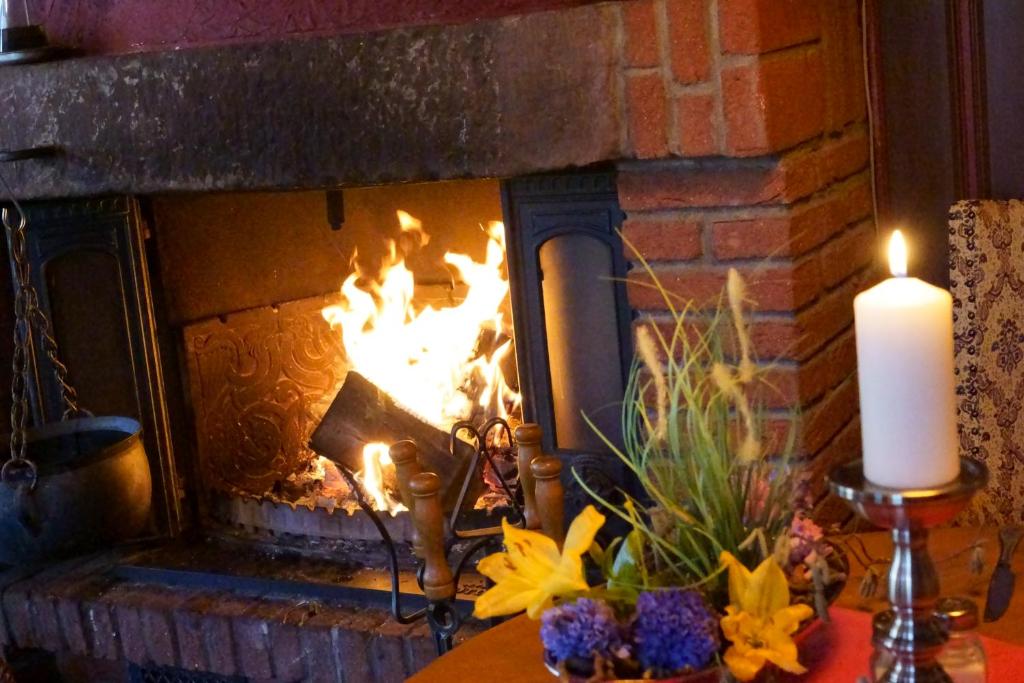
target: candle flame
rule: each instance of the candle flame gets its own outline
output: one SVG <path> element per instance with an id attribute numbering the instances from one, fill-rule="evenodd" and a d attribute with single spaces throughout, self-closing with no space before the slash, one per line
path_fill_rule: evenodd
<path id="1" fill-rule="evenodd" d="M 891 274 L 896 277 L 905 277 L 907 274 L 907 247 L 906 242 L 901 231 L 897 229 L 893 231 L 889 244 L 889 265 Z"/>

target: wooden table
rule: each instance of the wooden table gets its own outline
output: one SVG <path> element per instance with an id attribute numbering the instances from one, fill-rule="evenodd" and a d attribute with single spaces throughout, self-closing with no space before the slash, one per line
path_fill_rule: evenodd
<path id="1" fill-rule="evenodd" d="M 555 680 L 542 665 L 542 649 L 538 633 L 539 623 L 520 615 L 464 643 L 411 678 L 411 683 L 456 683 L 464 681 L 514 681 L 518 683 L 551 683 Z M 940 573 L 943 595 L 964 595 L 972 598 L 983 612 L 989 577 L 998 557 L 997 529 L 949 528 L 932 533 L 931 552 Z M 1007 613 L 998 622 L 982 624 L 978 631 L 984 635 L 1024 646 L 1024 587 L 1014 593 Z M 851 577 L 837 604 L 844 607 L 870 612 L 885 608 L 885 586 L 880 584 L 877 598 L 869 600 L 861 598 L 858 591 L 865 570 L 851 557 Z M 872 556 L 883 558 L 891 557 L 891 544 L 888 534 L 879 532 L 859 535 Z M 984 542 L 985 570 L 981 576 L 971 575 L 969 568 L 970 553 L 966 551 L 977 538 Z M 1014 557 L 1013 568 L 1018 575 L 1024 574 L 1024 550 Z"/>

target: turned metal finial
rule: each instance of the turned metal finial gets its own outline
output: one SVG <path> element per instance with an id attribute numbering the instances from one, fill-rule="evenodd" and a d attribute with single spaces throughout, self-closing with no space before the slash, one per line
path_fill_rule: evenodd
<path id="1" fill-rule="evenodd" d="M 529 529 L 541 529 L 541 522 L 537 508 L 534 476 L 531 469 L 531 464 L 534 459 L 542 455 L 540 445 L 542 430 L 538 424 L 530 423 L 524 423 L 516 428 L 514 436 L 518 445 L 518 468 L 520 483 L 523 492 L 525 525 Z"/>
<path id="2" fill-rule="evenodd" d="M 444 519 L 439 497 L 441 482 L 439 477 L 431 472 L 422 472 L 410 478 L 409 487 L 413 500 L 412 513 L 419 536 L 424 564 L 423 581 L 423 591 L 428 600 L 435 602 L 453 599 L 455 595 L 454 577 L 447 561 L 444 548 Z"/>
<path id="3" fill-rule="evenodd" d="M 402 440 L 391 446 L 389 450 L 389 454 L 396 470 L 396 478 L 400 495 L 402 502 L 411 512 L 414 507 L 414 497 L 411 491 L 410 484 L 412 478 L 423 471 L 419 458 L 419 450 L 415 442 L 411 440 Z M 414 523 L 412 537 L 413 550 L 417 557 L 422 557 L 422 549 L 418 531 Z"/>
<path id="4" fill-rule="evenodd" d="M 558 544 L 559 548 L 563 545 L 565 533 L 564 526 L 564 491 L 561 481 L 562 463 L 559 458 L 552 456 L 540 456 L 532 461 L 530 469 L 535 483 L 535 498 L 543 533 L 551 538 Z"/>

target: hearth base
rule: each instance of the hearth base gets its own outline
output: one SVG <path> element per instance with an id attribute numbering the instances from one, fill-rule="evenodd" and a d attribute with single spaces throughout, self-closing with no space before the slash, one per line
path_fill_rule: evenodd
<path id="1" fill-rule="evenodd" d="M 229 571 L 211 572 L 204 562 L 216 561 L 216 553 L 203 551 L 192 556 L 206 558 L 187 569 L 180 565 L 189 553 L 186 546 L 139 545 L 43 567 L 11 569 L 0 576 L 0 643 L 15 662 L 20 651 L 52 652 L 66 681 L 130 680 L 130 664 L 143 668 L 166 667 L 217 676 L 210 680 L 387 682 L 403 680 L 436 658 L 433 638 L 425 621 L 403 626 L 393 620 L 386 606 L 389 594 L 375 589 L 376 584 L 386 588 L 386 576 L 376 577 L 373 571 L 344 566 L 334 574 L 335 584 L 318 584 L 317 572 L 327 572 L 326 566 L 288 557 L 263 559 L 265 580 L 244 574 L 245 557 Z M 410 607 L 415 606 L 415 582 L 411 574 L 402 582 Z M 457 635 L 461 641 L 483 630 L 483 624 L 469 622 Z M 168 566 L 161 567 L 152 562 L 163 553 Z M 460 602 L 467 606 L 473 595 L 465 594 Z"/>

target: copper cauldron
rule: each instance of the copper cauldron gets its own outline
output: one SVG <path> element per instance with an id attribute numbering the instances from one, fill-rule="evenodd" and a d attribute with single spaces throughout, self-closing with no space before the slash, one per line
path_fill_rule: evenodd
<path id="1" fill-rule="evenodd" d="M 139 535 L 146 528 L 151 508 L 152 486 L 149 465 L 140 435 L 141 427 L 137 421 L 126 417 L 86 417 L 48 424 L 28 431 L 26 457 L 35 467 L 35 485 L 0 483 L 0 564 L 21 564 L 54 559 L 89 552 Z"/>

